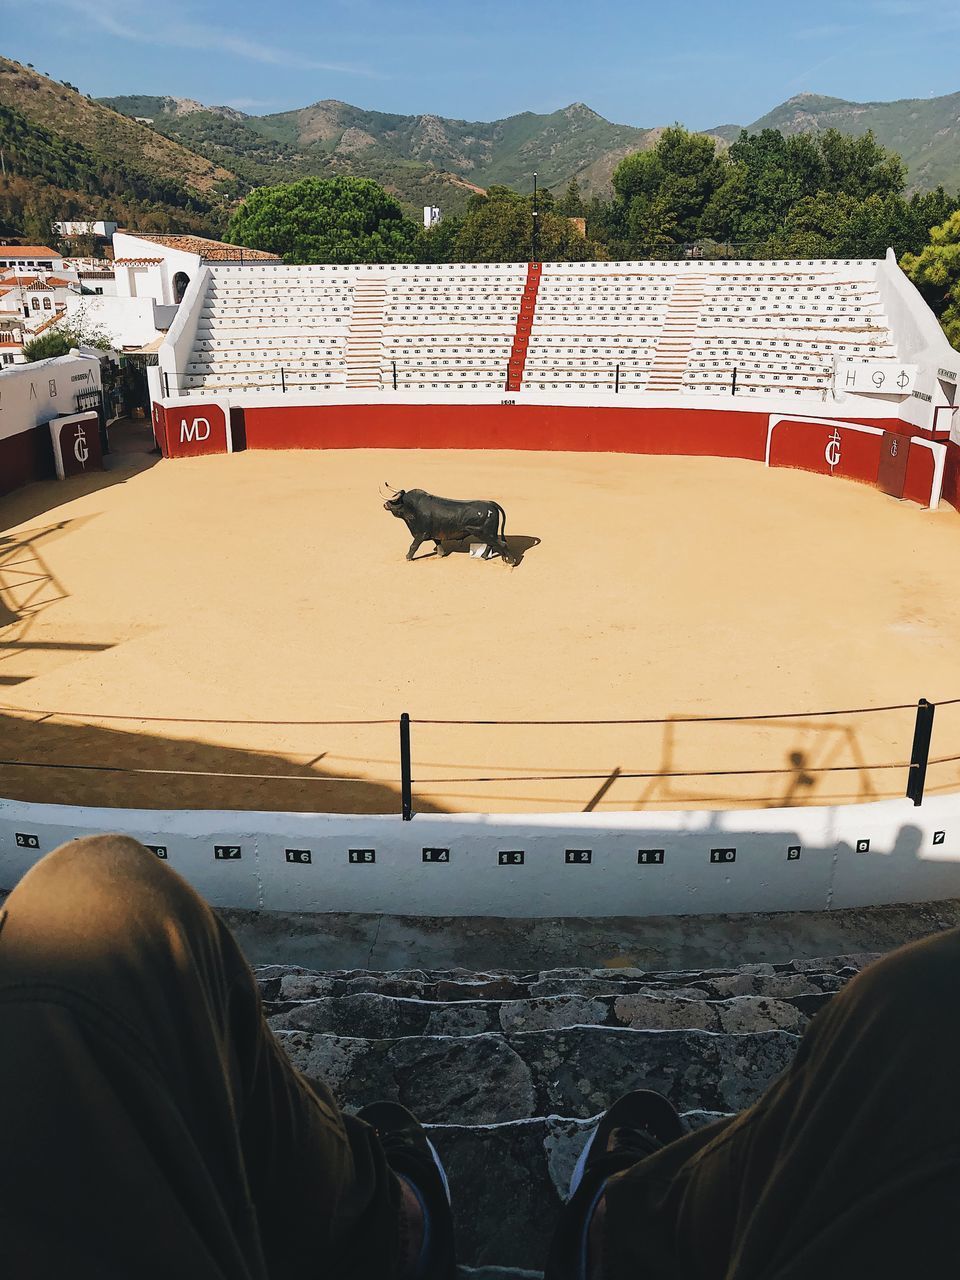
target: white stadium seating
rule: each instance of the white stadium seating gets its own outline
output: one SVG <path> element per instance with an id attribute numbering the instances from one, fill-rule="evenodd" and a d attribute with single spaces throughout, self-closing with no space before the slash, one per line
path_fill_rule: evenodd
<path id="1" fill-rule="evenodd" d="M 681 262 L 544 263 L 533 308 L 533 285 L 526 295 L 527 314 L 521 318 L 528 264 L 471 264 L 297 267 L 274 263 L 214 263 L 198 308 L 192 351 L 176 377 L 179 390 L 328 392 L 346 389 L 448 391 L 503 390 L 513 369 L 514 386 L 542 392 L 578 390 L 727 395 L 767 393 L 824 396 L 832 388 L 836 361 L 897 359 L 897 348 L 881 301 L 876 262 Z"/>

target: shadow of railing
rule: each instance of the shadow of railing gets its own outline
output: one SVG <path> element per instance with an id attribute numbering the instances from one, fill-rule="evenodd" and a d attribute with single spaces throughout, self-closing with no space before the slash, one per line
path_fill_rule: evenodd
<path id="1" fill-rule="evenodd" d="M 67 599 L 70 593 L 51 568 L 41 548 L 43 542 L 63 533 L 83 522 L 75 518 L 42 527 L 0 535 L 0 686 L 11 686 L 23 683 L 36 673 L 25 674 L 22 667 L 17 668 L 16 659 L 45 652 L 66 653 L 102 652 L 113 647 L 112 643 L 92 641 L 61 641 L 34 639 L 31 635 L 39 618 L 47 609 Z"/>

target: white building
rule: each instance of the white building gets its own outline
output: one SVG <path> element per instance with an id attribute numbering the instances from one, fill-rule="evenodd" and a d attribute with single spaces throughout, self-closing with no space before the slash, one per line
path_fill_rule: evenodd
<path id="1" fill-rule="evenodd" d="M 70 239 L 85 236 L 91 236 L 107 240 L 111 238 L 118 229 L 119 223 L 108 221 L 98 220 L 96 221 L 66 221 L 53 223 L 53 229 L 59 236 Z"/>
<path id="2" fill-rule="evenodd" d="M 66 313 L 73 317 L 82 311 L 84 322 L 106 334 L 118 350 L 155 350 L 172 322 L 177 306 L 205 261 L 279 260 L 276 256 L 192 235 L 152 234 L 116 231 L 113 236 L 114 260 L 71 259 L 69 263 L 77 278 L 77 287 L 66 299 Z"/>
<path id="3" fill-rule="evenodd" d="M 64 267 L 64 258 L 54 250 L 40 246 L 21 246 L 0 244 L 0 270 L 7 268 L 16 268 L 35 275 L 38 271 L 62 271 Z"/>
<path id="4" fill-rule="evenodd" d="M 171 305 L 178 305 L 203 262 L 281 261 L 277 255 L 233 245 L 190 234 L 154 234 L 119 231 L 113 237 L 114 259 L 117 268 L 118 296 L 152 296 L 156 301 Z M 121 267 L 126 270 L 126 284 L 121 284 Z"/>

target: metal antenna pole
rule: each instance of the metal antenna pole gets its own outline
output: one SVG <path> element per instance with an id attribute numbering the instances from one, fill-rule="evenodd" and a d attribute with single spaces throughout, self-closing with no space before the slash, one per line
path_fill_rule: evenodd
<path id="1" fill-rule="evenodd" d="M 536 172 L 533 175 L 532 227 L 531 249 L 532 253 L 531 261 L 535 262 L 539 261 L 539 221 L 538 198 L 538 176 Z"/>

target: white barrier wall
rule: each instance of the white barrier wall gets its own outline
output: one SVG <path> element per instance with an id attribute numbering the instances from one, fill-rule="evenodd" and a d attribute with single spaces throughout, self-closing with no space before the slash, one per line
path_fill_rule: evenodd
<path id="1" fill-rule="evenodd" d="M 918 809 L 905 800 L 853 806 L 650 814 L 500 815 L 422 815 L 405 824 L 399 817 L 271 813 L 94 809 L 0 801 L 0 887 L 8 888 L 46 852 L 77 836 L 108 831 L 126 832 L 151 846 L 216 906 L 306 912 L 380 912 L 394 915 L 539 917 L 628 916 L 819 910 L 960 897 L 960 795 L 930 798 Z"/>
<path id="2" fill-rule="evenodd" d="M 0 378 L 0 440 L 32 429 L 62 415 L 73 412 L 78 391 L 99 391 L 101 386 L 99 359 L 77 355 L 67 355 L 8 368 Z"/>

